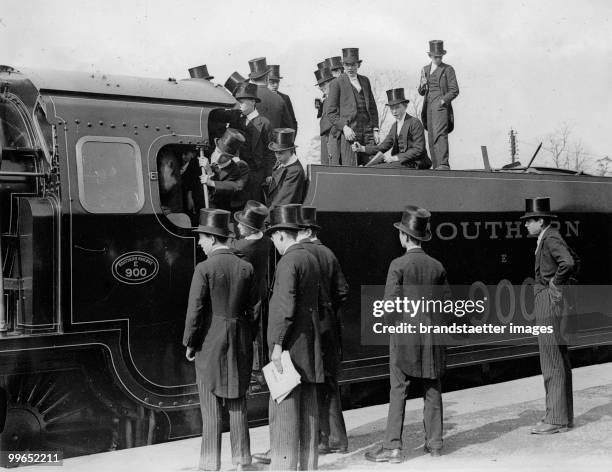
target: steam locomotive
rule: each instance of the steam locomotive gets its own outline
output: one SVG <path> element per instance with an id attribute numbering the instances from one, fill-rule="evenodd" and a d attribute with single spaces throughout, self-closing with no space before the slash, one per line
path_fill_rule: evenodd
<path id="1" fill-rule="evenodd" d="M 197 435 L 201 426 L 193 367 L 185 359 L 181 339 L 189 286 L 194 267 L 204 257 L 197 247 L 179 189 L 183 155 L 206 149 L 223 124 L 216 121 L 215 110 L 236 107 L 235 99 L 224 88 L 202 79 L 168 80 L 48 70 L 20 70 L 0 65 L 0 215 L 2 275 L 0 289 L 0 385 L 7 395 L 6 421 L 0 444 L 2 450 L 63 450 L 65 457 L 149 444 Z M 533 243 L 519 223 L 524 196 L 548 195 L 561 216 L 561 233 L 581 256 L 585 284 L 604 286 L 612 283 L 611 179 L 542 168 L 436 172 L 432 171 L 308 166 L 309 186 L 305 204 L 317 206 L 322 238 L 337 254 L 352 290 L 343 312 L 343 387 L 388 376 L 388 348 L 361 345 L 361 286 L 384 284 L 388 263 L 401 252 L 392 225 L 407 202 L 431 209 L 433 237 L 426 250 L 445 264 L 451 282 L 493 292 L 489 296 L 516 300 L 504 314 L 507 320 L 528 318 L 523 298 L 533 273 Z M 449 366 L 465 366 L 537 354 L 537 346 L 526 337 L 511 344 L 482 341 L 450 349 Z M 609 301 L 602 297 L 584 301 L 576 347 L 607 345 L 612 341 L 612 321 Z M 267 392 L 254 383 L 249 395 L 250 418 L 255 421 L 266 418 Z"/>

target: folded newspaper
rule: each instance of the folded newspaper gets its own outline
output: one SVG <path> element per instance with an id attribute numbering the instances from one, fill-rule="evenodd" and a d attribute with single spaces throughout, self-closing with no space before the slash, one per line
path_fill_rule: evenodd
<path id="1" fill-rule="evenodd" d="M 272 362 L 271 362 L 264 366 L 262 370 L 272 398 L 279 403 L 283 401 L 300 382 L 300 375 L 296 370 L 292 362 L 288 351 L 283 351 L 281 355 L 281 363 L 283 370 L 283 374 L 279 373 Z"/>

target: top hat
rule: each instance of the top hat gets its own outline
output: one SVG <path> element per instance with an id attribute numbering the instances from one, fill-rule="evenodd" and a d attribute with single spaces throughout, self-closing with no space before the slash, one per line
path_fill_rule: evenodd
<path id="1" fill-rule="evenodd" d="M 343 69 L 342 58 L 339 56 L 335 56 L 333 57 L 327 58 L 326 57 L 325 62 L 327 66 L 330 70 Z M 357 57 L 358 55 L 358 48 L 357 50 Z"/>
<path id="2" fill-rule="evenodd" d="M 301 222 L 304 227 L 320 230 L 321 229 L 316 220 L 316 207 L 312 206 L 301 206 Z"/>
<path id="3" fill-rule="evenodd" d="M 190 76 L 190 78 L 195 79 L 201 79 L 210 80 L 214 78 L 214 77 L 209 74 L 207 69 L 207 65 L 202 65 L 200 66 L 199 66 L 188 69 Z"/>
<path id="4" fill-rule="evenodd" d="M 253 59 L 248 61 L 250 69 L 249 78 L 252 79 L 257 79 L 263 77 L 269 73 L 270 69 L 267 64 L 265 57 L 261 57 Z"/>
<path id="5" fill-rule="evenodd" d="M 201 208 L 199 216 L 199 225 L 192 230 L 195 232 L 225 237 L 230 237 L 235 236 L 229 228 L 229 225 L 231 213 L 225 210 Z"/>
<path id="6" fill-rule="evenodd" d="M 550 212 L 550 197 L 537 197 L 535 198 L 529 198 L 525 199 L 525 208 L 526 213 L 519 219 L 542 218 L 555 218 L 558 216 Z"/>
<path id="7" fill-rule="evenodd" d="M 343 53 L 342 58 L 342 62 L 345 63 L 359 63 L 363 62 L 359 59 L 359 49 L 357 48 L 343 48 L 342 51 Z"/>
<path id="8" fill-rule="evenodd" d="M 269 65 L 269 72 L 268 79 L 276 80 L 280 80 L 283 78 L 280 74 L 280 65 Z"/>
<path id="9" fill-rule="evenodd" d="M 257 89 L 257 85 L 250 83 L 239 83 L 236 87 L 233 93 L 235 98 L 238 100 L 241 99 L 249 99 L 254 100 L 258 102 L 262 101 L 258 98 Z"/>
<path id="10" fill-rule="evenodd" d="M 243 83 L 247 81 L 247 79 L 243 77 L 240 73 L 236 72 L 233 72 L 228 78 L 225 83 L 224 85 L 226 89 L 227 89 L 233 94 L 237 86 L 241 83 Z"/>
<path id="11" fill-rule="evenodd" d="M 334 79 L 334 77 L 331 71 L 328 67 L 324 66 L 326 67 L 321 68 L 314 72 L 317 82 L 316 86 L 317 85 L 322 85 L 327 82 Z"/>
<path id="12" fill-rule="evenodd" d="M 443 40 L 431 40 L 430 42 L 429 40 L 430 51 L 427 53 L 431 56 L 441 56 L 446 54 L 446 50 L 444 50 Z"/>
<path id="13" fill-rule="evenodd" d="M 421 241 L 429 241 L 432 237 L 430 229 L 429 220 L 431 215 L 428 210 L 411 205 L 409 205 L 404 210 L 402 214 L 402 218 L 400 222 L 394 223 L 394 226 L 401 231 Z"/>
<path id="14" fill-rule="evenodd" d="M 322 69 L 326 67 L 330 67 L 327 64 L 326 60 L 323 61 L 318 63 L 317 64 L 317 69 Z"/>
<path id="15" fill-rule="evenodd" d="M 243 210 L 234 213 L 235 220 L 244 225 L 256 231 L 264 231 L 265 227 L 265 221 L 269 214 L 269 211 L 267 207 L 261 203 L 254 200 L 248 200 Z"/>
<path id="16" fill-rule="evenodd" d="M 268 146 L 270 150 L 277 152 L 292 149 L 298 146 L 294 145 L 295 134 L 295 130 L 288 128 L 277 128 L 272 131 L 272 139 Z"/>
<path id="17" fill-rule="evenodd" d="M 285 229 L 296 231 L 303 229 L 303 226 L 301 222 L 301 205 L 297 204 L 290 205 L 285 205 L 274 207 L 270 213 L 270 226 L 265 233 L 269 235 L 275 231 Z"/>
<path id="18" fill-rule="evenodd" d="M 395 89 L 391 89 L 386 91 L 388 101 L 387 106 L 391 106 L 396 105 L 402 103 L 408 103 L 410 99 L 406 99 L 404 93 L 404 88 L 397 88 Z"/>
<path id="19" fill-rule="evenodd" d="M 245 142 L 245 138 L 242 133 L 232 128 L 227 128 L 221 138 L 216 139 L 215 142 L 216 147 L 223 153 L 232 157 L 237 155 L 241 145 Z"/>

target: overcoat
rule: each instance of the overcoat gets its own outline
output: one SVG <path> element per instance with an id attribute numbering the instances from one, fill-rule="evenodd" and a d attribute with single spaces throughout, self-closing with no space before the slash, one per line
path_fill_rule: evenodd
<path id="1" fill-rule="evenodd" d="M 293 124 L 287 105 L 280 94 L 275 93 L 268 89 L 267 85 L 257 85 L 257 96 L 261 101 L 257 106 L 259 113 L 269 120 L 271 129 L 282 128 L 292 128 Z"/>
<path id="2" fill-rule="evenodd" d="M 312 241 L 305 240 L 300 242 L 317 260 L 320 272 L 319 293 L 319 317 L 321 325 L 323 354 L 326 374 L 335 378 L 337 375 L 340 362 L 340 323 L 338 311 L 348 296 L 349 288 L 337 258 L 329 248 L 322 244 L 320 240 Z"/>
<path id="3" fill-rule="evenodd" d="M 287 108 L 292 125 L 290 126 L 289 127 L 295 130 L 297 136 L 298 125 L 293 107 L 291 100 L 289 96 L 289 95 L 279 92 L 276 93 L 283 99 Z"/>
<path id="4" fill-rule="evenodd" d="M 303 383 L 323 383 L 325 375 L 321 342 L 321 330 L 318 311 L 318 301 L 320 274 L 317 261 L 299 242 L 289 247 L 278 263 L 276 270 L 273 291 L 269 304 L 269 313 L 267 333 L 267 340 L 270 354 L 275 343 L 281 345 L 283 350 L 287 350 Z"/>
<path id="5" fill-rule="evenodd" d="M 459 95 L 459 89 L 455 72 L 452 66 L 441 62 L 439 69 L 441 67 L 440 86 L 443 96 L 442 96 L 448 108 L 448 133 L 451 133 L 454 129 L 454 114 L 451 102 Z M 420 95 L 424 96 L 423 105 L 421 115 L 421 120 L 426 130 L 427 130 L 427 117 L 428 95 L 428 88 L 424 85 L 420 85 L 418 91 Z M 431 64 L 424 67 L 426 77 L 429 79 L 431 68 Z"/>
<path id="6" fill-rule="evenodd" d="M 245 395 L 250 382 L 253 353 L 253 313 L 258 309 L 259 299 L 254 279 L 254 273 L 252 265 L 240 259 L 232 250 L 222 248 L 211 253 L 206 260 L 196 266 L 191 284 L 183 340 L 183 345 L 196 349 L 195 367 L 206 388 L 219 398 L 238 398 Z"/>
<path id="7" fill-rule="evenodd" d="M 401 321 L 417 325 L 416 334 L 390 334 L 390 364 L 399 369 L 407 376 L 433 379 L 441 377 L 445 370 L 446 362 L 446 351 L 442 338 L 433 334 L 421 334 L 418 325 L 437 325 L 448 324 L 445 318 L 454 315 L 428 312 L 423 311 L 412 318 L 407 314 L 397 318 Z M 389 267 L 385 289 L 385 300 L 395 300 L 398 296 L 401 300 L 405 297 L 412 300 L 445 300 L 450 298 L 450 290 L 445 269 L 440 262 L 426 254 L 422 248 L 414 248 L 392 261 Z"/>
<path id="8" fill-rule="evenodd" d="M 329 122 L 339 130 L 341 131 L 345 125 L 352 127 L 357 116 L 357 104 L 350 79 L 344 72 L 339 76 L 330 82 L 329 89 L 329 93 L 327 99 L 328 103 L 326 112 Z M 366 107 L 370 117 L 370 127 L 374 128 L 378 128 L 379 124 L 378 110 L 369 79 L 363 75 L 358 75 L 358 79 L 363 90 L 366 102 Z"/>
<path id="9" fill-rule="evenodd" d="M 245 190 L 249 177 L 249 168 L 246 162 L 241 160 L 237 161 L 232 161 L 225 167 L 221 168 L 215 164 L 212 167 L 214 173 L 212 179 L 215 183 L 215 187 L 210 189 L 212 194 L 212 206 L 215 208 L 233 211 L 243 208 L 247 197 Z"/>
<path id="10" fill-rule="evenodd" d="M 278 206 L 287 204 L 302 203 L 305 195 L 306 187 L 306 178 L 304 170 L 298 159 L 297 161 L 287 166 L 278 166 L 272 173 L 272 178 L 267 190 L 267 205 L 271 208 Z"/>
<path id="11" fill-rule="evenodd" d="M 264 234 L 260 239 L 236 239 L 231 241 L 231 247 L 236 250 L 238 255 L 252 265 L 254 269 L 255 281 L 261 300 L 267 300 L 268 296 L 268 278 L 271 255 L 274 248 L 271 239 Z"/>

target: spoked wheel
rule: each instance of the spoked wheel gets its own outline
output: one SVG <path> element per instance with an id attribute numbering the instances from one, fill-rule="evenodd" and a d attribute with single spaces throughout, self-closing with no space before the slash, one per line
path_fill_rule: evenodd
<path id="1" fill-rule="evenodd" d="M 8 375 L 2 377 L 1 382 L 7 393 L 8 400 L 6 424 L 0 440 L 0 451 L 63 451 L 64 458 L 106 451 L 116 448 L 118 421 L 111 412 L 105 409 L 88 387 L 82 370 L 70 370 L 48 373 L 40 373 Z"/>

